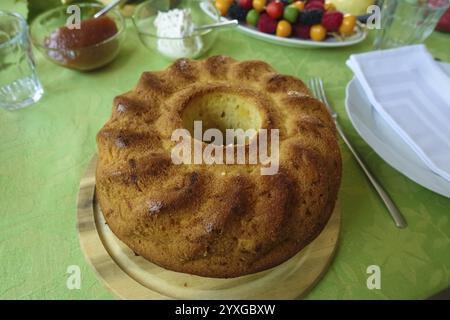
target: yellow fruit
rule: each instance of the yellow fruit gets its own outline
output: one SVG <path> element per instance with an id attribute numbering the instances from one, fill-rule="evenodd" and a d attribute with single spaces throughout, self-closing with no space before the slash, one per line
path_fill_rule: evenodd
<path id="1" fill-rule="evenodd" d="M 217 9 L 222 16 L 224 16 L 226 15 L 228 11 L 232 1 L 226 0 L 216 0 L 215 3 L 215 5 Z"/>
<path id="2" fill-rule="evenodd" d="M 282 20 L 278 22 L 276 30 L 276 35 L 280 37 L 288 37 L 290 36 L 292 32 L 292 28 L 291 24 L 287 21 L 286 20 Z"/>
<path id="3" fill-rule="evenodd" d="M 326 38 L 327 32 L 326 28 L 319 24 L 315 24 L 317 25 L 313 25 L 310 30 L 310 36 L 312 40 L 317 41 L 322 41 Z"/>
<path id="4" fill-rule="evenodd" d="M 345 13 L 351 14 L 357 16 L 366 14 L 367 8 L 371 5 L 375 4 L 375 0 L 327 0 L 326 3 L 331 3 L 335 6 L 338 11 Z M 415 0 L 415 2 L 420 2 L 416 0 Z"/>
<path id="5" fill-rule="evenodd" d="M 325 11 L 336 11 L 336 8 L 334 4 L 332 3 L 325 3 L 325 7 L 324 5 Z"/>
<path id="6" fill-rule="evenodd" d="M 344 17 L 342 23 L 339 29 L 339 33 L 344 36 L 349 36 L 353 34 L 357 19 L 356 16 L 351 15 L 347 15 L 345 16 Z"/>
<path id="7" fill-rule="evenodd" d="M 290 5 L 296 7 L 299 11 L 303 10 L 305 6 L 305 3 L 302 1 L 296 1 L 294 2 Z"/>
<path id="8" fill-rule="evenodd" d="M 262 12 L 264 9 L 265 8 L 266 0 L 253 0 L 252 4 L 254 9 L 258 12 Z"/>

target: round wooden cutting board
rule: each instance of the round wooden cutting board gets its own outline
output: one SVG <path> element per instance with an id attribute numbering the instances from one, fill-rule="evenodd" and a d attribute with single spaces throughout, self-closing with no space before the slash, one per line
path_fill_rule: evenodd
<path id="1" fill-rule="evenodd" d="M 104 218 L 95 196 L 95 171 L 97 156 L 94 156 L 84 176 L 81 180 L 78 201 L 77 227 L 79 235 L 81 247 L 87 259 L 93 267 L 97 274 L 114 294 L 123 299 L 290 299 L 301 298 L 317 283 L 330 264 L 337 246 L 339 236 L 341 215 L 338 203 L 324 230 L 313 242 L 295 256 L 278 266 L 262 272 L 236 278 L 224 279 L 208 278 L 170 271 L 156 265 L 135 254 L 132 250 L 115 237 L 105 222 Z"/>

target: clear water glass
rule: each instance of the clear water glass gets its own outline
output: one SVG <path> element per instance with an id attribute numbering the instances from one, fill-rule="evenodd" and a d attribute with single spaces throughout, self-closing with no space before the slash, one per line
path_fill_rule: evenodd
<path id="1" fill-rule="evenodd" d="M 32 54 L 32 48 L 28 36 L 28 28 L 25 20 L 19 14 L 2 11 L 0 11 L 0 107 L 11 110 L 25 107 L 39 100 L 43 94 L 43 89 L 36 72 L 34 60 Z"/>
<path id="2" fill-rule="evenodd" d="M 434 30 L 440 18 L 450 5 L 450 0 L 384 0 L 379 3 L 381 7 L 381 28 L 377 33 L 374 43 L 374 49 L 380 49 L 391 48 L 414 44 L 422 43 Z"/>

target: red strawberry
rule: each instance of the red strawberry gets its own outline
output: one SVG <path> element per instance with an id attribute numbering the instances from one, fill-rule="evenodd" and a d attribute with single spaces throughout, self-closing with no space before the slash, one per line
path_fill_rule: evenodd
<path id="1" fill-rule="evenodd" d="M 449 8 L 440 19 L 436 28 L 438 31 L 450 33 L 450 10 Z"/>
<path id="2" fill-rule="evenodd" d="M 277 20 L 270 17 L 268 14 L 264 13 L 259 17 L 258 24 L 257 23 L 258 30 L 265 33 L 274 34 L 276 30 L 277 26 Z"/>
<path id="3" fill-rule="evenodd" d="M 253 7 L 252 2 L 252 0 L 239 0 L 238 2 L 239 6 L 245 9 L 251 9 Z"/>
<path id="4" fill-rule="evenodd" d="M 323 15 L 321 23 L 327 30 L 329 32 L 337 32 L 342 23 L 343 19 L 343 15 L 341 12 L 335 11 L 330 11 L 332 12 L 327 12 Z"/>
<path id="5" fill-rule="evenodd" d="M 309 39 L 310 37 L 310 30 L 311 26 L 309 25 L 303 25 L 299 24 L 294 27 L 294 35 L 299 38 L 304 39 Z"/>

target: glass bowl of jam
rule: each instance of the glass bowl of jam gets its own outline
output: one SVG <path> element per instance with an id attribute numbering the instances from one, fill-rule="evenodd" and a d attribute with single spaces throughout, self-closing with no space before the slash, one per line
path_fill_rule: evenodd
<path id="1" fill-rule="evenodd" d="M 123 39 L 125 24 L 124 19 L 118 10 L 111 10 L 106 14 L 97 18 L 92 17 L 103 7 L 99 4 L 91 3 L 77 4 L 80 9 L 80 19 L 77 19 L 76 11 L 67 10 L 67 6 L 60 7 L 44 12 L 33 20 L 30 27 L 30 35 L 33 43 L 45 57 L 52 62 L 65 67 L 78 70 L 85 71 L 96 69 L 106 65 L 112 61 L 116 57 L 120 50 L 120 46 Z"/>

